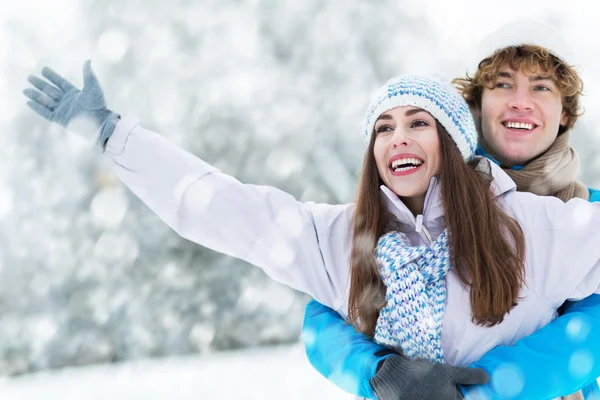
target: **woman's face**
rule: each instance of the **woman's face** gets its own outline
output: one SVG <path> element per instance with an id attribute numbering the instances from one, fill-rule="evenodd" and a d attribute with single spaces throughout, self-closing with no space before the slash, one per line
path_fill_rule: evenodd
<path id="1" fill-rule="evenodd" d="M 422 213 L 424 200 L 431 178 L 439 172 L 441 159 L 439 139 L 435 119 L 427 112 L 422 109 L 410 106 L 403 106 L 389 110 L 382 114 L 375 123 L 374 132 L 375 137 L 374 150 L 374 155 L 378 171 L 381 178 L 386 186 L 404 200 L 405 204 L 415 213 Z"/>

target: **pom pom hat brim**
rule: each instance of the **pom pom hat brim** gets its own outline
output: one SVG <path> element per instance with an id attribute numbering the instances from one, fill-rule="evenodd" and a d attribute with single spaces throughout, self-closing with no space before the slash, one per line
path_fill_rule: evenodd
<path id="1" fill-rule="evenodd" d="M 368 145 L 373 132 L 375 124 L 380 115 L 393 108 L 405 106 L 412 106 L 420 108 L 430 113 L 448 132 L 460 151 L 464 159 L 468 161 L 474 156 L 477 145 L 477 133 L 473 117 L 467 104 L 464 99 L 455 88 L 440 79 L 413 75 L 401 75 L 390 80 L 377 91 L 369 108 L 364 126 L 363 138 Z"/>

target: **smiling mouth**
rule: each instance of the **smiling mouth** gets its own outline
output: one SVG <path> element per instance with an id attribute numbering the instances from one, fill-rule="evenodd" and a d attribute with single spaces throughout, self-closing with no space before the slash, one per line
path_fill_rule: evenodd
<path id="1" fill-rule="evenodd" d="M 389 166 L 392 172 L 398 173 L 402 173 L 415 170 L 423 165 L 424 161 L 417 158 L 406 158 L 404 159 L 398 159 L 393 161 Z"/>
<path id="2" fill-rule="evenodd" d="M 505 121 L 501 123 L 505 128 L 516 131 L 527 132 L 533 131 L 538 125 L 532 123 L 520 122 L 509 121 Z"/>

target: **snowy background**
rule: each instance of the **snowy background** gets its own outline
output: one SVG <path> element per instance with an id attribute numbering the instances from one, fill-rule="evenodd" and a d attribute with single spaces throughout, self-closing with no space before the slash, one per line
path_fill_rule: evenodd
<path id="1" fill-rule="evenodd" d="M 454 1 L 188 0 L 10 0 L 0 3 L 0 294 L 0 376 L 0 399 L 75 398 L 212 398 L 216 399 L 349 398 L 311 370 L 298 343 L 306 296 L 271 281 L 259 269 L 181 240 L 116 180 L 89 142 L 46 123 L 25 107 L 26 77 L 47 65 L 80 86 L 82 61 L 91 58 L 112 110 L 141 118 L 142 123 L 245 182 L 278 186 L 300 199 L 334 203 L 351 201 L 364 150 L 360 137 L 360 125 L 370 93 L 391 76 L 409 72 L 435 72 L 449 79 L 461 75 L 476 62 L 471 58 L 480 39 L 506 22 L 530 16 L 558 28 L 572 45 L 586 87 L 585 110 L 571 139 L 582 160 L 581 180 L 600 188 L 600 163 L 596 156 L 600 143 L 600 44 L 598 40 L 600 9 L 590 1 L 561 2 L 508 0 L 500 2 Z"/>

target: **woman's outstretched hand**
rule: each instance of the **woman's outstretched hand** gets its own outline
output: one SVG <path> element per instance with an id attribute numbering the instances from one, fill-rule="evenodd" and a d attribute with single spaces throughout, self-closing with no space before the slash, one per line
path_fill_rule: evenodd
<path id="1" fill-rule="evenodd" d="M 79 89 L 48 67 L 42 68 L 42 74 L 49 82 L 34 76 L 29 76 L 28 80 L 36 89 L 28 88 L 22 92 L 31 100 L 26 103 L 31 109 L 49 121 L 54 122 L 70 131 L 92 138 L 96 141 L 96 145 L 103 149 L 106 142 L 113 132 L 117 122 L 120 116 L 107 108 L 104 95 L 97 78 L 91 68 L 91 61 L 87 60 L 83 66 L 83 74 L 84 82 L 83 91 Z"/>

